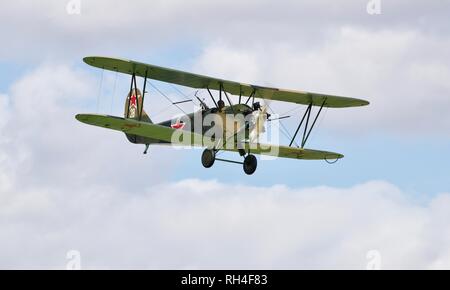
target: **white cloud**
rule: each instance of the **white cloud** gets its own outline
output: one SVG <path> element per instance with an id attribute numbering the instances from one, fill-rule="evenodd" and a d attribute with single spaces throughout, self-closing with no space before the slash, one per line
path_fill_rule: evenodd
<path id="1" fill-rule="evenodd" d="M 98 85 L 94 85 L 96 78 L 79 70 L 57 64 L 44 64 L 23 77 L 11 86 L 11 92 L 7 95 L 1 95 L 0 104 L 0 112 L 5 112 L 2 116 L 0 130 L 0 168 L 2 173 L 6 174 L 24 188 L 30 188 L 44 184 L 54 184 L 77 185 L 93 182 L 110 185 L 138 187 L 149 182 L 155 182 L 159 179 L 163 180 L 168 168 L 168 161 L 175 162 L 178 155 L 175 151 L 169 159 L 158 153 L 166 152 L 164 148 L 155 148 L 149 154 L 156 153 L 152 158 L 145 158 L 142 154 L 143 146 L 131 146 L 122 133 L 105 130 L 84 125 L 75 120 L 75 114 L 92 112 L 96 110 L 96 104 L 99 92 Z M 143 174 L 130 174 L 129 171 L 151 172 L 151 178 L 143 178 Z M 116 100 L 118 108 L 122 108 L 122 97 L 120 103 Z M 121 177 L 128 179 L 126 183 Z"/>
<path id="2" fill-rule="evenodd" d="M 93 77 L 79 70 L 59 64 L 44 64 L 23 76 L 13 84 L 8 94 L 0 94 L 0 203 L 1 229 L 0 258 L 2 268 L 20 266 L 24 267 L 51 266 L 51 261 L 39 254 L 46 252 L 51 256 L 58 252 L 52 252 L 47 246 L 58 248 L 55 244 L 70 241 L 70 223 L 75 222 L 75 227 L 84 227 L 77 221 L 95 216 L 99 209 L 90 208 L 91 203 L 104 206 L 107 213 L 114 204 L 107 193 L 123 190 L 128 194 L 130 199 L 139 195 L 143 187 L 149 184 L 156 185 L 165 181 L 172 166 L 176 164 L 179 153 L 165 154 L 166 148 L 151 148 L 150 153 L 151 158 L 144 158 L 141 146 L 131 146 L 123 134 L 110 132 L 79 123 L 74 117 L 77 112 L 92 112 L 99 87 L 93 87 Z M 79 216 L 74 216 L 74 209 L 90 209 Z M 36 258 L 37 264 L 21 263 Z M 60 240 L 63 236 L 69 239 Z M 11 247 L 17 250 L 11 252 Z"/>
<path id="3" fill-rule="evenodd" d="M 412 203 L 406 193 L 386 182 L 374 181 L 348 188 L 319 187 L 298 189 L 276 186 L 266 188 L 219 183 L 215 181 L 183 180 L 176 183 L 152 186 L 133 192 L 107 187 L 92 186 L 72 188 L 60 188 L 51 186 L 24 192 L 15 188 L 13 203 L 2 203 L 1 212 L 3 222 L 0 226 L 0 258 L 2 268 L 65 268 L 65 252 L 74 248 L 82 253 L 82 267 L 89 268 L 326 268 L 347 268 L 366 269 L 366 253 L 374 248 L 381 253 L 381 268 L 450 268 L 450 253 L 447 246 L 450 235 L 447 224 L 450 194 L 438 195 L 425 205 Z"/>
<path id="4" fill-rule="evenodd" d="M 305 90 L 368 99 L 371 103 L 370 107 L 340 110 L 329 110 L 327 127 L 338 133 L 347 132 L 354 134 L 356 130 L 360 132 L 386 132 L 396 134 L 416 135 L 418 131 L 433 134 L 450 130 L 450 118 L 444 112 L 450 105 L 449 93 L 450 65 L 449 59 L 450 43 L 449 39 L 438 39 L 415 30 L 381 31 L 343 27 L 333 35 L 321 46 L 313 50 L 301 51 L 293 42 L 269 43 L 246 48 L 236 47 L 224 41 L 215 42 L 205 48 L 194 65 L 194 70 L 213 75 L 236 80 L 278 87 Z M 294 106 L 285 104 L 273 104 L 279 114 Z"/>
<path id="5" fill-rule="evenodd" d="M 159 49 L 182 50 L 194 43 L 207 43 L 214 39 L 220 38 L 242 47 L 257 44 L 268 44 L 288 41 L 304 48 L 312 49 L 327 39 L 339 28 L 345 26 L 365 27 L 371 30 L 404 28 L 413 27 L 431 34 L 440 35 L 448 35 L 448 18 L 445 12 L 449 4 L 442 1 L 384 1 L 383 6 L 383 15 L 373 17 L 367 14 L 366 7 L 367 1 L 355 0 L 336 3 L 325 0 L 283 1 L 258 0 L 246 1 L 217 1 L 197 0 L 188 2 L 179 0 L 150 1 L 136 0 L 129 2 L 114 0 L 82 0 L 81 15 L 68 15 L 66 9 L 67 1 L 44 0 L 39 2 L 24 0 L 18 1 L 0 3 L 1 34 L 7 40 L 0 50 L 0 59 L 33 60 L 45 58 L 72 58 L 79 55 L 100 53 L 111 54 L 127 51 L 128 55 L 137 53 L 146 59 Z"/>

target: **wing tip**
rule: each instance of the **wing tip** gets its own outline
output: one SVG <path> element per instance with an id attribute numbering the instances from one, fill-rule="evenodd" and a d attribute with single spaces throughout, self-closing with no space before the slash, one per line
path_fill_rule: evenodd
<path id="1" fill-rule="evenodd" d="M 87 123 L 88 119 L 89 119 L 89 115 L 85 114 L 76 114 L 75 117 L 75 119 L 83 123 Z"/>
<path id="2" fill-rule="evenodd" d="M 101 64 L 98 64 L 98 61 L 107 61 L 126 62 L 130 62 L 130 60 L 119 58 L 112 57 L 106 56 L 87 56 L 82 58 L 83 62 L 91 66 L 101 68 Z"/>
<path id="3" fill-rule="evenodd" d="M 361 99 L 357 100 L 359 101 L 359 106 L 366 106 L 370 105 L 370 102 L 366 100 Z"/>
<path id="4" fill-rule="evenodd" d="M 334 162 L 330 162 L 333 163 L 339 160 L 344 158 L 345 156 L 343 154 L 337 153 L 333 153 L 331 154 L 327 156 L 327 155 L 323 158 L 326 162 L 330 163 L 329 161 L 331 160 L 335 160 Z"/>
<path id="5" fill-rule="evenodd" d="M 89 65 L 91 65 L 96 61 L 94 60 L 98 57 L 96 56 L 87 56 L 83 58 L 83 62 L 84 62 Z"/>
<path id="6" fill-rule="evenodd" d="M 338 153 L 334 153 L 330 155 L 330 158 L 335 159 L 341 159 L 345 157 L 343 154 Z M 325 159 L 328 159 L 328 156 L 325 156 Z"/>
<path id="7" fill-rule="evenodd" d="M 370 102 L 366 100 L 357 98 L 353 98 L 351 102 L 351 103 L 346 106 L 341 106 L 344 107 L 361 107 L 370 105 Z"/>

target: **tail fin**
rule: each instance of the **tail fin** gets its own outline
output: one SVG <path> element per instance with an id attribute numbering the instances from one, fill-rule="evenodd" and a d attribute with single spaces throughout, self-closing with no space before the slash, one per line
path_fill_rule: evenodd
<path id="1" fill-rule="evenodd" d="M 140 120 L 140 121 L 152 123 L 151 119 L 149 117 L 143 108 L 143 100 L 142 95 L 139 89 L 134 89 L 129 92 L 125 102 L 125 106 L 124 117 L 136 120 Z"/>
<path id="2" fill-rule="evenodd" d="M 124 117 L 145 122 L 152 123 L 151 119 L 149 117 L 143 108 L 143 100 L 142 95 L 139 89 L 132 89 L 129 93 L 126 99 L 125 104 Z M 127 139 L 132 143 L 139 144 L 148 144 L 151 142 L 145 138 L 135 135 L 130 134 L 126 134 Z"/>

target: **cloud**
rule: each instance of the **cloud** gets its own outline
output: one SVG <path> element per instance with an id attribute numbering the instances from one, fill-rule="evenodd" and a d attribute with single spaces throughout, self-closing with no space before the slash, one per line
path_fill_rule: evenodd
<path id="1" fill-rule="evenodd" d="M 92 185 L 74 188 L 61 188 L 51 185 L 26 191 L 14 187 L 12 201 L 6 204 L 2 198 L 1 217 L 5 222 L 0 225 L 0 268 L 65 268 L 65 252 L 74 249 L 81 252 L 82 268 L 203 268 L 256 268 L 260 269 L 339 268 L 365 269 L 369 261 L 365 255 L 373 249 L 381 254 L 381 268 L 449 268 L 450 254 L 447 247 L 450 236 L 446 222 L 449 218 L 447 209 L 450 204 L 450 194 L 440 194 L 424 205 L 413 203 L 405 192 L 386 182 L 374 181 L 347 188 L 315 187 L 311 188 L 290 188 L 278 185 L 265 188 L 192 179 L 143 188 L 137 191 L 120 191 L 113 187 Z"/>
<path id="2" fill-rule="evenodd" d="M 53 184 L 72 186 L 88 183 L 107 184 L 111 186 L 124 186 L 136 188 L 148 182 L 156 182 L 163 179 L 170 167 L 162 164 L 175 163 L 179 153 L 175 152 L 169 157 L 159 154 L 150 158 L 142 158 L 143 146 L 131 146 L 123 134 L 86 126 L 75 120 L 75 114 L 83 112 L 95 112 L 99 89 L 95 84 L 97 77 L 65 65 L 57 64 L 43 64 L 22 77 L 12 85 L 9 93 L 1 95 L 0 110 L 3 114 L 0 123 L 0 162 L 1 171 L 24 188 L 33 188 L 40 185 Z M 167 149 L 156 147 L 154 151 L 164 153 Z M 117 101 L 117 106 L 122 110 L 123 105 Z M 145 173 L 145 180 L 143 172 L 151 172 L 151 178 Z M 130 174 L 134 171 L 143 173 L 141 174 Z"/>
<path id="3" fill-rule="evenodd" d="M 51 261 L 39 254 L 46 252 L 51 256 L 58 253 L 46 247 L 58 247 L 57 243 L 70 243 L 70 224 L 91 215 L 89 211 L 82 213 L 83 217 L 72 216 L 74 209 L 89 208 L 88 204 L 100 202 L 108 212 L 114 204 L 109 203 L 108 191 L 126 193 L 131 199 L 141 193 L 142 188 L 151 184 L 155 186 L 165 181 L 180 155 L 177 151 L 166 154 L 166 148 L 154 148 L 150 150 L 151 159 L 143 157 L 141 147 L 130 145 L 123 134 L 110 132 L 81 124 L 74 117 L 76 113 L 93 111 L 99 88 L 93 85 L 95 77 L 73 67 L 49 62 L 40 66 L 24 75 L 10 86 L 10 91 L 6 94 L 0 94 L 0 209 L 2 237 L 3 241 L 0 245 L 1 267 L 41 267 L 52 266 Z M 25 263 L 30 257 L 38 259 L 36 264 Z M 18 252 L 9 252 L 10 247 L 16 248 Z M 68 240 L 59 240 L 64 235 Z M 73 227 L 84 227 L 81 223 Z"/>
<path id="4" fill-rule="evenodd" d="M 0 50 L 0 59 L 33 60 L 45 58 L 72 58 L 79 55 L 100 53 L 113 55 L 122 52 L 126 49 L 129 54 L 137 54 L 147 58 L 162 50 L 183 50 L 196 43 L 204 44 L 216 39 L 224 39 L 240 47 L 268 44 L 289 41 L 303 48 L 311 49 L 325 41 L 344 25 L 372 30 L 399 29 L 414 27 L 424 32 L 436 35 L 448 35 L 448 18 L 445 12 L 448 8 L 448 4 L 441 1 L 384 1 L 382 5 L 382 16 L 369 16 L 366 11 L 367 1 L 355 0 L 337 4 L 326 0 L 316 1 L 255 1 L 214 1 L 198 0 L 186 2 L 181 0 L 161 1 L 150 1 L 136 0 L 130 3 L 114 0 L 81 0 L 81 15 L 69 15 L 65 9 L 69 1 L 54 1 L 50 0 L 37 2 L 19 0 L 12 3 L 2 3 L 0 11 L 1 26 L 0 32 L 7 40 Z"/>
<path id="5" fill-rule="evenodd" d="M 450 64 L 445 57 L 450 49 L 450 41 L 421 33 L 416 30 L 392 30 L 374 31 L 349 27 L 343 27 L 322 45 L 313 50 L 301 51 L 295 43 L 288 42 L 270 43 L 244 48 L 235 46 L 225 41 L 216 41 L 205 48 L 194 64 L 194 70 L 207 74 L 240 81 L 278 87 L 312 91 L 368 99 L 371 103 L 369 107 L 355 109 L 331 110 L 327 117 L 327 127 L 339 134 L 343 133 L 386 132 L 393 134 L 414 135 L 419 131 L 434 135 L 450 129 L 450 120 L 444 112 L 450 105 L 449 96 Z M 292 105 L 275 103 L 274 106 L 280 114 L 291 109 Z"/>

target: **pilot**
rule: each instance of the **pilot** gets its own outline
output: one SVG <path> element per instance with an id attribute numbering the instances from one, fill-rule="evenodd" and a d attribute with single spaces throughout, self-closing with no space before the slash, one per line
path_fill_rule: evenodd
<path id="1" fill-rule="evenodd" d="M 223 100 L 219 100 L 217 104 L 218 104 L 219 113 L 220 112 L 222 112 L 225 106 L 225 102 Z"/>

